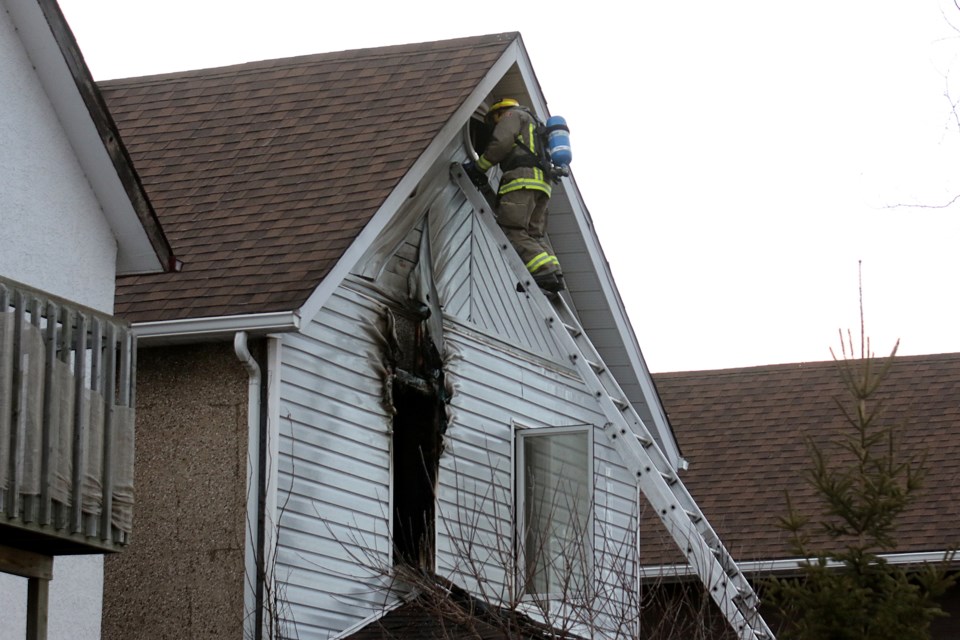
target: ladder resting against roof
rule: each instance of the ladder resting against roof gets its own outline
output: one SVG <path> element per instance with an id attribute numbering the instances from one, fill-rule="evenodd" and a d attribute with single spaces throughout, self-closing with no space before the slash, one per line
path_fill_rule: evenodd
<path id="1" fill-rule="evenodd" d="M 674 469 L 604 363 L 562 295 L 543 296 L 518 257 L 509 261 L 524 288 L 532 293 L 531 300 L 539 307 L 558 340 L 568 351 L 573 365 L 596 396 L 607 420 L 604 430 L 612 446 L 635 475 L 637 483 L 698 576 L 739 638 L 743 640 L 773 640 L 774 635 L 759 613 L 759 599 L 682 482 Z M 452 164 L 451 176 L 491 230 L 506 242 L 495 220 L 489 203 L 472 183 L 458 164 Z"/>

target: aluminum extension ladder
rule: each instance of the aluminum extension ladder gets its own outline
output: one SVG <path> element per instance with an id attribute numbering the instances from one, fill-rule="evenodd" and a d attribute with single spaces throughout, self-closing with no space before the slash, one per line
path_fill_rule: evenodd
<path id="1" fill-rule="evenodd" d="M 572 364 L 595 394 L 607 420 L 604 430 L 611 444 L 634 473 L 639 487 L 654 508 L 691 567 L 695 571 L 740 640 L 774 640 L 774 635 L 760 614 L 758 597 L 686 488 L 604 363 L 562 295 L 543 295 L 536 293 L 529 297 L 540 308 L 559 343 L 568 350 Z M 451 176 L 501 243 L 507 242 L 495 220 L 490 204 L 473 184 L 459 165 L 452 164 Z M 538 289 L 516 253 L 510 261 L 525 289 Z"/>

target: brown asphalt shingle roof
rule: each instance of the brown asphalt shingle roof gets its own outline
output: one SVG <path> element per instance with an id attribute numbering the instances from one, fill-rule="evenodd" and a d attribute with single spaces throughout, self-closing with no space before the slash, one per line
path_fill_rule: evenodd
<path id="1" fill-rule="evenodd" d="M 789 489 L 796 507 L 812 513 L 814 496 L 804 480 L 810 461 L 803 437 L 812 436 L 821 444 L 845 427 L 834 398 L 850 406 L 834 361 L 709 371 L 655 374 L 655 382 L 690 468 L 682 474 L 683 481 L 736 561 L 763 560 L 793 557 L 776 519 L 786 512 L 784 492 Z M 960 542 L 960 354 L 897 357 L 887 380 L 877 391 L 884 404 L 884 424 L 901 425 L 902 455 L 925 455 L 929 471 L 920 500 L 903 515 L 898 531 L 899 552 L 943 551 Z M 649 545 L 642 544 L 645 564 L 675 561 L 675 556 L 660 556 L 655 522 L 647 526 Z"/>
<path id="2" fill-rule="evenodd" d="M 184 261 L 183 273 L 133 276 L 118 279 L 116 313 L 132 321 L 153 321 L 293 310 L 305 301 L 427 146 L 518 34 L 513 33 L 325 54 L 102 83 L 100 87 L 177 257 Z"/>

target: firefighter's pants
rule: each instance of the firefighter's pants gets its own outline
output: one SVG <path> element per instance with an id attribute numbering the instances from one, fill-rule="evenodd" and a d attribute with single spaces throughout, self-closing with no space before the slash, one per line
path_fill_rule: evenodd
<path id="1" fill-rule="evenodd" d="M 532 189 L 522 189 L 502 194 L 499 198 L 497 221 L 531 274 L 560 273 L 561 269 L 552 247 L 546 237 L 547 227 L 549 195 L 541 191 Z"/>

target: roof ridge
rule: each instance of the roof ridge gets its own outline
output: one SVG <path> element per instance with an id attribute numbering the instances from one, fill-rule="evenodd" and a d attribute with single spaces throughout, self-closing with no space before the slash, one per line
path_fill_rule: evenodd
<path id="1" fill-rule="evenodd" d="M 245 71 L 255 71 L 265 69 L 280 69 L 298 66 L 308 62 L 330 62 L 347 59 L 361 61 L 380 57 L 410 53 L 440 52 L 459 49 L 465 46 L 482 46 L 505 45 L 520 38 L 520 33 L 515 31 L 475 36 L 469 36 L 440 40 L 419 42 L 306 54 L 237 63 L 227 65 L 97 81 L 98 85 L 105 88 L 161 83 L 165 84 L 180 79 L 193 79 L 199 76 L 214 78 L 221 75 L 226 76 Z"/>
<path id="2" fill-rule="evenodd" d="M 764 370 L 794 369 L 809 368 L 836 364 L 836 360 L 820 360 L 818 361 L 804 361 L 785 363 L 777 363 L 737 367 L 661 372 L 653 373 L 653 377 L 671 378 L 690 377 L 708 374 L 712 376 L 727 375 L 733 375 Z M 920 362 L 936 360 L 960 359 L 960 353 L 936 353 L 932 354 L 900 355 L 894 357 L 895 362 Z M 887 355 L 879 355 L 875 357 L 887 357 Z"/>

